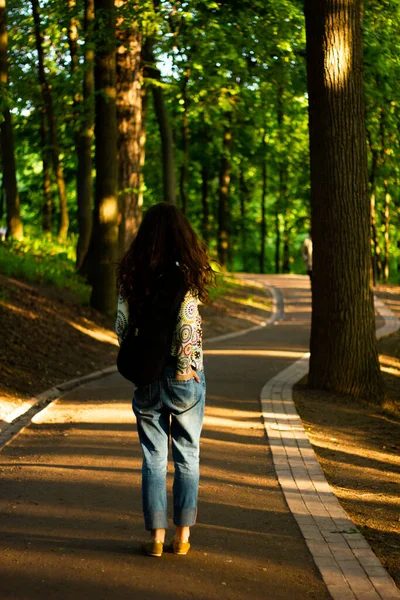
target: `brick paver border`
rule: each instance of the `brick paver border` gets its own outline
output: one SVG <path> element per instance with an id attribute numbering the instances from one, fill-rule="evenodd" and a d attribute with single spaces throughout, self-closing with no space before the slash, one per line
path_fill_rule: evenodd
<path id="1" fill-rule="evenodd" d="M 290 509 L 299 526 L 308 547 L 333 599 L 338 600 L 400 600 L 400 592 L 392 579 L 353 522 L 342 507 L 325 478 L 292 399 L 293 386 L 309 371 L 309 352 L 301 358 L 266 383 L 261 392 L 261 406 L 265 429 L 268 437 L 278 480 Z M 381 300 L 375 298 L 375 307 L 386 323 L 376 332 L 379 339 L 400 329 L 400 322 Z"/>

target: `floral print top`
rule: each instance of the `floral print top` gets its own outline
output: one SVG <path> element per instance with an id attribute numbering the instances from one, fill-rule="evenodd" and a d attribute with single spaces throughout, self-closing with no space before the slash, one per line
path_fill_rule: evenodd
<path id="1" fill-rule="evenodd" d="M 185 296 L 180 307 L 172 341 L 170 353 L 177 358 L 177 366 L 176 373 L 180 375 L 189 375 L 192 369 L 203 370 L 202 331 L 201 317 L 198 310 L 199 300 L 192 292 L 188 291 Z M 117 316 L 115 329 L 120 344 L 127 330 L 129 319 L 129 308 L 127 300 L 120 294 L 118 300 Z"/>

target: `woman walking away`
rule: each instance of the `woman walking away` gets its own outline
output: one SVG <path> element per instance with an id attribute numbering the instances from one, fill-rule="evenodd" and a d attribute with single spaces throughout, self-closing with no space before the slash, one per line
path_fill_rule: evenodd
<path id="1" fill-rule="evenodd" d="M 199 479 L 199 445 L 203 419 L 206 387 L 203 365 L 201 320 L 198 310 L 198 303 L 208 301 L 208 287 L 214 283 L 214 275 L 207 252 L 184 215 L 173 205 L 162 202 L 151 207 L 146 213 L 136 236 L 119 265 L 117 282 L 119 295 L 116 329 L 120 344 L 119 362 L 118 367 L 123 375 L 136 384 L 132 404 L 135 415 L 143 457 L 142 472 L 142 497 L 145 528 L 151 532 L 151 538 L 143 544 L 144 551 L 151 556 L 161 557 L 168 525 L 166 483 L 169 438 L 171 438 L 172 454 L 175 468 L 173 490 L 173 520 L 176 530 L 172 543 L 174 553 L 185 556 L 189 549 L 190 528 L 196 522 Z"/>

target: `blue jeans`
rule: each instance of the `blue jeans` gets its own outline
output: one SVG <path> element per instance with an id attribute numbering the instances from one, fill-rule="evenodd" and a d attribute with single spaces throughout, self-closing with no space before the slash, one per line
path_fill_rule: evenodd
<path id="1" fill-rule="evenodd" d="M 135 389 L 132 404 L 137 421 L 138 432 L 143 455 L 142 472 L 142 496 L 145 525 L 147 530 L 168 527 L 166 481 L 168 458 L 168 445 L 170 436 L 172 443 L 172 454 L 175 468 L 173 490 L 174 508 L 173 521 L 176 526 L 193 526 L 196 520 L 199 479 L 199 445 L 204 413 L 206 387 L 204 371 L 198 371 L 200 384 L 193 379 L 182 381 L 175 379 L 175 366 L 167 365 L 161 378 L 155 382 Z"/>

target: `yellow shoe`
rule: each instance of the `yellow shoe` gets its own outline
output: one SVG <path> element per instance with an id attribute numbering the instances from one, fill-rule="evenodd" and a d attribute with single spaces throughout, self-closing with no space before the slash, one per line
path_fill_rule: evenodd
<path id="1" fill-rule="evenodd" d="M 153 538 L 151 538 L 146 542 L 144 542 L 142 546 L 143 550 L 148 556 L 157 557 L 161 557 L 163 552 L 163 542 L 160 541 Z"/>
<path id="2" fill-rule="evenodd" d="M 172 548 L 174 553 L 178 555 L 182 556 L 187 554 L 190 548 L 190 544 L 189 541 L 181 541 L 177 540 L 174 538 L 172 542 Z"/>

